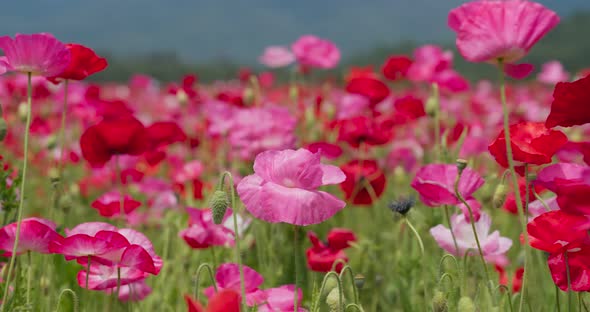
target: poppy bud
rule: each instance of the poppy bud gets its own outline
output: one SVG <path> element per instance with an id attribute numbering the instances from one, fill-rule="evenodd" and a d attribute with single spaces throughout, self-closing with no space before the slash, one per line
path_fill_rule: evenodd
<path id="1" fill-rule="evenodd" d="M 340 306 L 340 296 L 338 288 L 334 288 L 328 295 L 326 299 L 326 302 L 330 308 L 330 311 L 340 311 L 342 310 Z"/>
<path id="2" fill-rule="evenodd" d="M 225 215 L 226 211 L 230 204 L 227 194 L 224 191 L 218 190 L 214 192 L 214 193 L 211 199 L 210 204 L 212 211 L 213 219 L 215 224 L 221 224 Z"/>
<path id="3" fill-rule="evenodd" d="M 332 290 L 338 287 L 338 284 L 335 278 L 331 278 L 329 277 L 325 280 L 324 289 L 322 293 L 322 296 L 326 294 L 330 294 Z"/>
<path id="4" fill-rule="evenodd" d="M 299 96 L 299 92 L 297 86 L 293 85 L 289 87 L 289 98 L 294 101 L 297 100 L 298 96 Z"/>
<path id="5" fill-rule="evenodd" d="M 244 102 L 248 104 L 252 104 L 255 98 L 255 94 L 254 90 L 250 87 L 246 87 L 243 92 L 242 96 L 244 100 Z"/>
<path id="6" fill-rule="evenodd" d="M 434 295 L 432 301 L 433 312 L 444 312 L 448 311 L 447 300 L 443 292 L 437 290 Z"/>
<path id="7" fill-rule="evenodd" d="M 0 111 L 0 142 L 3 141 L 6 136 L 7 132 L 7 125 L 5 121 L 2 117 Z"/>
<path id="8" fill-rule="evenodd" d="M 188 100 L 188 96 L 184 90 L 181 89 L 177 91 L 176 94 L 177 101 L 182 105 L 186 104 Z"/>
<path id="9" fill-rule="evenodd" d="M 456 162 L 457 167 L 459 172 L 460 175 L 467 166 L 467 161 L 463 159 L 457 159 Z"/>
<path id="10" fill-rule="evenodd" d="M 504 205 L 507 195 L 508 188 L 502 183 L 496 187 L 496 189 L 493 194 L 492 201 L 493 207 L 498 208 L 502 207 Z"/>
<path id="11" fill-rule="evenodd" d="M 458 307 L 458 312 L 474 312 L 476 311 L 475 308 L 473 301 L 468 297 L 463 297 L 459 300 Z"/>
<path id="12" fill-rule="evenodd" d="M 18 113 L 19 119 L 23 122 L 27 121 L 26 120 L 27 114 L 27 104 L 24 102 L 23 102 L 19 104 L 18 109 Z"/>

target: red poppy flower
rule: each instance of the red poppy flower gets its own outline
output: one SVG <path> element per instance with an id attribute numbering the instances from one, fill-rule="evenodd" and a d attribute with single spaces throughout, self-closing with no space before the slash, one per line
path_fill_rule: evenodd
<path id="1" fill-rule="evenodd" d="M 207 308 L 203 308 L 200 303 L 196 301 L 188 295 L 184 296 L 186 304 L 187 304 L 188 312 L 240 312 L 240 294 L 232 289 L 224 289 L 217 293 L 209 300 Z"/>
<path id="2" fill-rule="evenodd" d="M 504 204 L 503 209 L 513 214 L 518 214 L 518 207 L 515 199 L 516 197 L 513 190 L 507 196 Z M 546 189 L 542 185 L 529 183 L 528 198 L 529 203 L 536 199 L 535 194 L 540 194 Z M 524 178 L 519 178 L 518 183 L 521 201 L 522 203 L 522 207 L 525 207 L 526 199 L 526 184 Z M 535 193 L 533 193 L 533 188 L 534 190 Z"/>
<path id="3" fill-rule="evenodd" d="M 402 124 L 410 122 L 426 115 L 423 101 L 420 99 L 410 95 L 402 98 L 397 99 L 394 103 L 395 110 L 393 119 L 396 124 Z"/>
<path id="4" fill-rule="evenodd" d="M 149 146 L 149 142 L 147 133 L 142 123 L 132 116 L 122 116 L 124 117 L 113 119 L 104 119 L 99 123 L 88 128 L 82 135 L 80 140 L 80 144 L 83 157 L 94 167 L 101 167 L 110 160 L 112 156 L 123 154 L 133 155 L 137 156 L 143 154 Z"/>
<path id="5" fill-rule="evenodd" d="M 578 249 L 580 245 L 590 243 L 590 238 L 587 232 L 590 227 L 590 219 L 584 216 L 572 215 L 559 210 L 544 213 L 530 221 L 527 226 L 527 231 L 529 235 L 529 242 L 532 247 L 538 249 L 551 253 L 560 253 L 571 250 Z"/>
<path id="6" fill-rule="evenodd" d="M 101 216 L 109 217 L 121 215 L 120 214 L 122 209 L 126 215 L 132 212 L 140 206 L 141 206 L 141 202 L 135 200 L 129 195 L 125 195 L 122 201 L 121 198 L 121 194 L 117 191 L 112 191 L 102 195 L 91 204 L 91 208 L 97 209 Z M 123 202 L 123 210 L 121 207 L 121 201 Z"/>
<path id="7" fill-rule="evenodd" d="M 539 122 L 521 122 L 510 126 L 511 143 L 514 161 L 521 165 L 526 163 L 538 165 L 546 164 L 551 162 L 551 157 L 564 145 L 568 142 L 567 137 L 562 132 L 546 128 L 544 124 Z M 501 166 L 508 167 L 508 161 L 506 155 L 506 145 L 504 131 L 502 131 L 496 139 L 488 148 L 490 152 Z"/>
<path id="8" fill-rule="evenodd" d="M 346 86 L 346 91 L 353 94 L 359 94 L 364 96 L 368 98 L 370 102 L 371 107 L 373 107 L 382 101 L 390 95 L 390 91 L 386 84 L 379 80 L 374 78 L 364 76 L 354 78 L 349 81 Z"/>
<path id="9" fill-rule="evenodd" d="M 356 237 L 353 232 L 347 229 L 332 229 L 328 235 L 328 243 L 326 244 L 320 240 L 314 232 L 310 231 L 307 233 L 312 245 L 306 252 L 307 262 L 310 269 L 317 272 L 329 272 L 336 261 L 341 260 L 347 263 L 348 259 L 343 250 L 349 247 L 349 243 L 356 241 Z M 342 269 L 344 264 L 340 263 L 336 265 L 335 270 L 339 273 Z"/>
<path id="10" fill-rule="evenodd" d="M 164 121 L 162 122 L 156 122 L 146 128 L 147 134 L 151 142 L 152 148 L 156 148 L 172 144 L 176 142 L 181 142 L 186 141 L 187 137 L 184 131 L 180 128 L 176 122 L 168 121 L 169 122 Z"/>
<path id="11" fill-rule="evenodd" d="M 377 79 L 377 75 L 374 73 L 373 66 L 368 65 L 370 66 L 361 67 L 353 66 L 350 68 L 348 73 L 345 78 L 346 83 L 350 82 L 352 79 L 357 78 L 364 77 Z"/>
<path id="12" fill-rule="evenodd" d="M 561 82 L 557 84 L 554 90 L 551 111 L 545 123 L 548 128 L 552 128 L 558 126 L 570 127 L 576 125 L 582 125 L 590 122 L 590 74 L 586 77 L 573 82 Z"/>
<path id="13" fill-rule="evenodd" d="M 590 279 L 587 278 L 590 276 L 590 246 L 585 244 L 579 251 L 567 253 L 567 263 L 569 267 L 571 289 L 578 292 L 585 291 L 590 291 Z M 547 261 L 554 282 L 561 290 L 565 291 L 569 288 L 568 285 L 567 268 L 565 260 L 565 253 L 556 253 L 550 255 Z"/>
<path id="14" fill-rule="evenodd" d="M 371 205 L 373 201 L 372 196 L 380 197 L 385 188 L 386 180 L 384 173 L 381 170 L 375 160 L 360 160 L 356 159 L 349 162 L 340 167 L 346 176 L 346 180 L 340 184 L 341 189 L 344 191 L 346 200 L 352 200 L 352 204 L 363 205 Z M 373 190 L 368 190 L 370 186 Z"/>
<path id="15" fill-rule="evenodd" d="M 557 195 L 557 202 L 561 210 L 571 214 L 590 215 L 590 195 L 590 186 L 582 181 L 556 179 L 556 187 L 555 192 Z"/>
<path id="16" fill-rule="evenodd" d="M 92 49 L 79 44 L 69 43 L 71 44 L 66 44 L 66 48 L 70 51 L 71 59 L 69 64 L 63 72 L 56 76 L 47 79 L 56 84 L 59 80 L 82 80 L 91 75 L 105 69 L 108 64 L 106 59 L 98 56 Z"/>
<path id="17" fill-rule="evenodd" d="M 386 61 L 382 67 L 382 72 L 384 76 L 388 79 L 393 81 L 405 78 L 408 71 L 413 62 L 408 56 L 402 55 L 395 55 L 389 57 Z"/>
<path id="18" fill-rule="evenodd" d="M 348 143 L 353 147 L 358 148 L 363 143 L 370 145 L 382 145 L 388 143 L 393 137 L 392 123 L 383 118 L 378 119 L 374 118 L 369 118 L 365 116 L 358 116 L 349 119 L 341 120 L 339 123 L 338 141 L 344 141 Z"/>

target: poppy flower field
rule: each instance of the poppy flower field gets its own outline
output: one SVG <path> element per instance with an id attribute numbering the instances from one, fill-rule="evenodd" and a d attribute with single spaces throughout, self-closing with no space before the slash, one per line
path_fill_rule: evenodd
<path id="1" fill-rule="evenodd" d="M 0 36 L 0 221 L 0 311 L 436 311 L 588 311 L 590 302 L 590 142 L 586 124 L 590 122 L 590 70 L 569 74 L 558 60 L 549 59 L 539 68 L 525 62 L 528 52 L 561 21 L 552 9 L 528 0 L 481 0 L 464 3 L 448 12 L 448 26 L 456 35 L 457 54 L 433 44 L 422 45 L 408 55 L 392 55 L 378 67 L 349 67 L 336 80 L 313 75 L 339 66 L 342 51 L 327 38 L 304 34 L 291 44 L 267 46 L 258 60 L 267 71 L 241 71 L 235 79 L 203 84 L 195 73 L 168 84 L 138 73 L 126 83 L 93 83 L 92 75 L 108 69 L 108 61 L 86 45 L 63 42 L 49 33 Z M 462 58 L 484 68 L 495 68 L 497 76 L 471 82 L 453 67 L 453 58 Z M 287 82 L 275 78 L 283 72 L 290 77 Z"/>

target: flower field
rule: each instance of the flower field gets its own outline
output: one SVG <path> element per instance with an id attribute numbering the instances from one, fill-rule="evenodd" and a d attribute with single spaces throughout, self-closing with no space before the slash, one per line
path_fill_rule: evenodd
<path id="1" fill-rule="evenodd" d="M 341 62 L 341 50 L 327 38 L 305 34 L 289 45 L 269 45 L 257 60 L 267 71 L 241 71 L 234 79 L 203 84 L 195 73 L 168 84 L 138 73 L 126 83 L 95 83 L 90 76 L 110 68 L 107 60 L 85 45 L 63 42 L 49 33 L 0 36 L 0 221 L 0 311 L 408 311 L 588 311 L 590 282 L 590 143 L 586 124 L 590 122 L 590 70 L 568 73 L 558 60 L 547 59 L 541 69 L 525 62 L 528 52 L 561 21 L 551 9 L 527 0 L 481 0 L 466 3 L 448 12 L 448 26 L 456 35 L 457 54 L 432 43 L 420 46 L 408 55 L 391 55 L 378 67 L 351 67 L 336 79 L 323 79 L 313 74 L 336 68 Z M 497 76 L 471 82 L 452 66 L 456 57 L 496 70 Z"/>

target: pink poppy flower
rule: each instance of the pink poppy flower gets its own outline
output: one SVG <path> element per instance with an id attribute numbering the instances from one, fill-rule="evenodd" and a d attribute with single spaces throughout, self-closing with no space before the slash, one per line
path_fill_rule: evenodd
<path id="1" fill-rule="evenodd" d="M 70 52 L 66 45 L 57 40 L 53 35 L 45 33 L 39 33 L 37 34 L 16 34 L 14 39 L 8 36 L 4 36 L 0 37 L 0 47 L 3 51 L 5 56 L 4 61 L 8 69 L 25 73 L 30 73 L 47 77 L 55 76 L 59 74 L 69 65 L 71 57 Z"/>
<path id="2" fill-rule="evenodd" d="M 197 160 L 194 160 L 189 162 L 185 163 L 179 168 L 177 168 L 173 174 L 173 179 L 175 183 L 183 184 L 189 181 L 195 180 L 195 179 L 199 178 L 205 168 L 201 162 Z"/>
<path id="3" fill-rule="evenodd" d="M 534 180 L 535 185 L 540 185 L 556 193 L 559 185 L 578 183 L 583 182 L 583 174 L 588 167 L 573 163 L 556 163 L 543 168 L 537 175 L 535 182 Z"/>
<path id="4" fill-rule="evenodd" d="M 68 237 L 78 234 L 85 234 L 90 236 L 94 236 L 100 231 L 116 231 L 117 227 L 108 223 L 102 222 L 85 222 L 87 223 L 82 223 L 76 226 L 70 230 L 65 228 L 65 232 Z"/>
<path id="5" fill-rule="evenodd" d="M 557 84 L 559 82 L 565 82 L 569 81 L 569 73 L 564 69 L 562 64 L 558 61 L 551 61 L 543 64 L 542 69 L 537 78 L 538 81 L 551 85 Z"/>
<path id="6" fill-rule="evenodd" d="M 560 209 L 557 202 L 557 196 L 553 196 L 548 198 L 543 199 L 545 205 L 539 200 L 535 200 L 529 203 L 528 207 L 528 211 L 530 215 L 529 222 L 534 218 L 546 212 L 551 211 L 555 211 Z M 547 205 L 549 209 L 548 211 L 546 207 L 544 206 Z"/>
<path id="7" fill-rule="evenodd" d="M 296 150 L 269 151 L 259 154 L 256 158 L 254 164 L 254 174 L 248 176 L 241 180 L 237 187 L 237 192 L 247 208 L 255 217 L 271 223 L 283 222 L 302 226 L 320 223 L 331 217 L 345 206 L 345 202 L 328 193 L 316 189 L 322 185 L 337 184 L 343 182 L 346 178 L 342 170 L 335 166 L 321 164 L 319 153 L 312 153 L 304 148 Z"/>
<path id="8" fill-rule="evenodd" d="M 18 255 L 31 251 L 46 254 L 50 253 L 49 246 L 51 242 L 63 239 L 55 230 L 56 225 L 52 222 L 47 220 L 35 218 L 27 218 L 22 220 L 20 232 L 19 242 L 15 253 Z M 11 223 L 0 229 L 0 250 L 4 250 L 6 252 L 2 256 L 8 257 L 12 256 L 12 251 L 16 237 L 17 223 Z"/>
<path id="9" fill-rule="evenodd" d="M 259 288 L 264 281 L 264 277 L 253 269 L 245 265 L 242 265 L 244 276 L 246 299 L 248 307 L 263 303 L 266 299 L 266 293 Z M 224 263 L 219 266 L 215 275 L 215 280 L 218 287 L 218 292 L 226 289 L 240 291 L 240 274 L 238 265 L 233 263 Z M 204 295 L 210 298 L 215 294 L 214 287 L 209 287 L 204 290 Z M 291 295 L 291 301 L 293 301 L 293 297 Z"/>
<path id="10" fill-rule="evenodd" d="M 204 209 L 186 208 L 187 211 L 190 217 L 189 220 L 189 227 L 180 231 L 179 234 L 191 248 L 200 249 L 205 249 L 214 246 L 222 246 L 229 247 L 234 245 L 234 232 L 223 225 L 218 225 L 213 222 L 213 219 L 211 209 Z M 232 212 L 228 209 L 226 213 L 225 219 L 229 218 Z"/>
<path id="11" fill-rule="evenodd" d="M 556 13 L 535 2 L 515 0 L 502 1 L 496 0 L 480 0 L 466 3 L 454 9 L 448 15 L 448 26 L 457 33 L 456 45 L 459 51 L 469 62 L 487 62 L 496 63 L 501 60 L 506 66 L 506 74 L 518 79 L 527 76 L 533 70 L 533 66 L 529 64 L 514 64 L 526 55 L 529 51 L 542 37 L 559 23 L 559 18 Z"/>
<path id="12" fill-rule="evenodd" d="M 117 191 L 112 191 L 102 195 L 91 204 L 92 208 L 96 209 L 101 216 L 110 217 L 116 216 L 120 215 L 122 210 L 126 214 L 130 213 L 136 209 L 141 206 L 141 202 L 135 200 L 129 195 L 124 195 L 123 203 L 121 203 L 121 194 Z M 120 205 L 123 204 L 123 209 Z"/>
<path id="13" fill-rule="evenodd" d="M 275 68 L 285 67 L 289 65 L 295 61 L 295 57 L 293 53 L 287 48 L 282 46 L 270 46 L 265 48 L 264 52 L 259 58 L 259 62 L 268 67 Z"/>
<path id="14" fill-rule="evenodd" d="M 438 225 L 430 229 L 430 233 L 441 248 L 450 253 L 456 256 L 462 256 L 471 248 L 470 255 L 477 255 L 477 246 L 470 222 L 465 219 L 463 215 L 456 214 L 451 217 L 451 224 L 458 246 L 458 250 L 455 249 L 453 238 L 450 230 L 443 225 Z M 481 217 L 475 224 L 477 232 L 486 261 L 501 265 L 506 263 L 505 254 L 512 245 L 512 240 L 505 237 L 501 237 L 499 231 L 495 231 L 490 234 L 491 218 L 486 213 L 482 212 Z"/>
<path id="15" fill-rule="evenodd" d="M 455 71 L 452 68 L 453 55 L 451 51 L 443 51 L 439 46 L 433 45 L 425 45 L 414 50 L 414 56 L 415 60 L 409 68 L 406 76 L 411 80 L 417 82 L 423 82 L 436 83 L 441 87 L 449 90 L 453 92 L 459 92 L 464 91 L 469 88 L 468 82 Z"/>
<path id="16" fill-rule="evenodd" d="M 120 301 L 140 301 L 147 297 L 152 291 L 152 287 L 148 286 L 144 279 L 138 281 L 130 283 L 126 285 L 121 286 L 119 292 L 118 297 Z M 116 287 L 106 291 L 109 295 L 114 291 L 116 291 Z"/>
<path id="17" fill-rule="evenodd" d="M 336 67 L 341 57 L 340 52 L 336 45 L 330 41 L 311 35 L 304 35 L 292 44 L 291 48 L 297 60 L 302 66 L 314 68 L 329 69 Z"/>
<path id="18" fill-rule="evenodd" d="M 294 311 L 294 301 L 295 289 L 294 285 L 285 285 L 280 287 L 268 289 L 264 291 L 266 296 L 266 302 L 259 306 L 257 310 L 259 312 L 270 312 L 279 311 L 290 312 Z M 301 288 L 298 288 L 298 307 L 297 312 L 303 312 L 308 311 L 301 307 L 301 301 L 303 297 L 303 293 Z"/>
<path id="19" fill-rule="evenodd" d="M 146 278 L 146 274 L 142 271 L 134 268 L 125 267 L 121 268 L 99 264 L 91 264 L 88 276 L 88 289 L 93 290 L 103 290 L 116 288 L 118 283 L 118 270 L 120 273 L 120 285 L 122 286 L 137 282 Z M 80 287 L 85 288 L 86 286 L 86 278 L 87 274 L 86 270 L 80 270 L 77 275 L 77 281 Z"/>
<path id="20" fill-rule="evenodd" d="M 454 189 L 455 181 L 458 174 L 458 169 L 456 165 L 446 164 L 430 164 L 421 168 L 410 185 L 419 193 L 421 201 L 427 206 L 434 207 L 444 205 L 457 205 L 462 203 L 456 196 Z M 465 200 L 473 199 L 472 194 L 484 184 L 484 181 L 478 173 L 469 168 L 465 168 L 462 173 L 458 187 L 459 192 Z"/>

